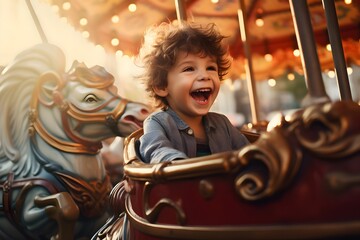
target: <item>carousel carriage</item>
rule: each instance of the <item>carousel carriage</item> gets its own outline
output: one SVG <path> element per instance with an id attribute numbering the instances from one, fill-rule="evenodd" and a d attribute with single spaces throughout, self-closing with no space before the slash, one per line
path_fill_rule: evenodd
<path id="1" fill-rule="evenodd" d="M 360 105 L 352 101 L 347 78 L 342 75 L 345 69 L 337 25 L 333 23 L 332 1 L 323 1 L 329 24 L 329 34 L 337 70 L 342 101 L 330 102 L 324 89 L 306 1 L 290 0 L 294 21 L 296 25 L 298 42 L 303 55 L 302 60 L 309 93 L 304 102 L 306 107 L 292 114 L 281 118 L 275 127 L 268 131 L 259 133 L 244 132 L 252 143 L 241 150 L 221 153 L 203 157 L 152 164 L 145 164 L 138 157 L 136 143 L 143 130 L 134 131 L 125 141 L 124 158 L 124 180 L 114 187 L 110 195 L 110 204 L 114 214 L 92 239 L 349 239 L 357 239 L 360 235 L 360 211 L 358 204 L 360 197 L 359 183 L 360 161 Z"/>
<path id="2" fill-rule="evenodd" d="M 112 187 L 99 153 L 104 139 L 116 136 L 124 137 L 140 127 L 149 110 L 142 104 L 128 101 L 117 95 L 117 89 L 113 84 L 115 79 L 103 67 L 97 66 L 88 69 L 84 64 L 75 62 L 69 72 L 64 73 L 65 59 L 63 53 L 57 46 L 44 43 L 35 46 L 19 54 L 2 72 L 0 78 L 0 112 L 0 239 L 79 239 L 83 237 L 89 238 L 103 225 L 110 214 L 108 210 L 108 195 Z"/>
<path id="3" fill-rule="evenodd" d="M 126 139 L 124 175 L 126 179 L 114 187 L 110 196 L 110 202 L 113 207 L 114 217 L 97 235 L 97 239 L 129 239 L 325 239 L 339 237 L 354 237 L 360 234 L 359 208 L 357 207 L 360 194 L 358 187 L 360 128 L 358 122 L 360 118 L 360 106 L 353 102 L 334 102 L 310 107 L 292 116 L 291 120 L 284 120 L 272 130 L 263 134 L 252 144 L 239 151 L 222 153 L 204 157 L 153 164 L 145 164 L 138 159 L 134 143 L 142 133 L 140 129 Z"/>

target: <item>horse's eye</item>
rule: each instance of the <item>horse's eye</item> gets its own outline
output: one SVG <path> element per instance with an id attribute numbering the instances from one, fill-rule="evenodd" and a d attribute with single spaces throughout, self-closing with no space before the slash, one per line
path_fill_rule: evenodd
<path id="1" fill-rule="evenodd" d="M 96 96 L 96 95 L 93 94 L 89 94 L 84 98 L 84 102 L 91 103 L 97 102 L 99 100 Z"/>

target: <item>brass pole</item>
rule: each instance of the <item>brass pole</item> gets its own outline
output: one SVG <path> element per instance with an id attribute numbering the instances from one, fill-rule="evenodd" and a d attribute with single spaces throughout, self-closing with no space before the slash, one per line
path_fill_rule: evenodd
<path id="1" fill-rule="evenodd" d="M 246 23 L 247 16 L 246 11 L 244 0 L 239 0 L 239 4 L 240 8 L 238 10 L 238 16 L 240 29 L 241 39 L 243 44 L 245 56 L 245 68 L 247 84 L 250 103 L 251 113 L 252 119 L 252 123 L 256 125 L 257 124 L 259 120 L 258 115 L 259 117 L 258 106 L 258 100 L 256 88 L 256 84 L 254 79 L 253 72 L 252 59 L 249 39 L 247 37 L 248 35 Z"/>
<path id="2" fill-rule="evenodd" d="M 331 48 L 334 63 L 335 67 L 338 85 L 340 93 L 340 98 L 343 100 L 352 100 L 351 92 L 349 82 L 344 54 L 339 27 L 336 11 L 334 0 L 322 0 L 325 11 L 326 17 L 327 27 Z"/>
<path id="3" fill-rule="evenodd" d="M 186 13 L 186 9 L 184 5 L 184 0 L 175 0 L 175 5 L 176 9 L 177 19 L 179 22 L 184 21 L 188 20 L 187 19 Z"/>
<path id="4" fill-rule="evenodd" d="M 27 5 L 34 22 L 38 31 L 43 42 L 44 43 L 48 43 L 48 41 L 45 34 L 43 30 L 36 14 L 30 0 L 26 0 Z"/>
<path id="5" fill-rule="evenodd" d="M 311 22 L 307 1 L 303 0 L 289 0 L 296 35 L 298 44 L 301 54 L 301 58 L 302 64 L 304 71 L 304 75 L 308 91 L 307 95 L 304 99 L 302 103 L 303 106 L 308 106 L 312 105 L 316 103 L 328 102 L 330 100 L 326 93 L 322 77 L 320 65 L 316 47 L 314 35 L 312 27 Z"/>

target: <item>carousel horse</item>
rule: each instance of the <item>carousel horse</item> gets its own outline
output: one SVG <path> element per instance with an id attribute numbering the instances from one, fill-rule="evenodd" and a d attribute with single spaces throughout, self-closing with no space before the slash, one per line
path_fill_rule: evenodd
<path id="1" fill-rule="evenodd" d="M 100 66 L 89 68 L 75 61 L 70 71 L 64 72 L 65 60 L 63 52 L 56 46 L 49 44 L 39 44 L 21 53 L 2 71 L 0 79 L 0 213 L 0 239 L 86 239 L 93 235 L 99 227 L 103 225 L 108 217 L 107 199 L 112 186 L 102 160 L 99 154 L 104 139 L 118 136 L 125 137 L 141 127 L 141 123 L 149 112 L 145 105 L 128 101 L 118 96 L 113 76 Z"/>
<path id="2" fill-rule="evenodd" d="M 124 138 L 120 137 L 116 137 L 113 139 L 109 139 L 105 141 L 102 142 L 103 146 L 103 147 L 100 152 L 100 154 L 104 163 L 106 169 L 110 177 L 111 181 L 112 184 L 115 185 L 122 180 L 123 176 L 123 154 Z"/>

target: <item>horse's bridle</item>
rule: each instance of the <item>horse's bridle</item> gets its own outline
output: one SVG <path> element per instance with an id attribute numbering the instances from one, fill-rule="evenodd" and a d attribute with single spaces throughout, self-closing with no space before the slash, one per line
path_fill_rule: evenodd
<path id="1" fill-rule="evenodd" d="M 61 91 L 65 85 L 67 81 L 78 81 L 88 87 L 98 88 L 103 89 L 107 88 L 113 84 L 114 78 L 110 74 L 98 76 L 94 76 L 94 73 L 85 67 L 76 67 L 74 72 L 63 78 L 59 77 L 55 78 L 57 84 L 55 88 L 52 92 L 52 101 L 46 101 L 40 97 L 40 93 L 43 83 L 51 78 L 54 79 L 54 73 L 50 74 L 44 74 L 42 78 L 38 81 L 33 92 L 30 104 L 30 114 L 29 118 L 30 122 L 29 133 L 33 138 L 36 132 L 40 135 L 42 139 L 52 146 L 62 151 L 72 153 L 79 153 L 94 154 L 98 153 L 102 146 L 101 142 L 92 142 L 82 138 L 74 134 L 70 126 L 70 118 L 75 119 L 78 123 L 78 127 L 86 123 L 102 122 L 108 125 L 113 132 L 118 135 L 117 123 L 125 111 L 128 100 L 115 96 L 97 108 L 89 111 L 83 111 L 65 100 Z M 39 102 L 48 107 L 53 107 L 55 104 L 60 110 L 63 127 L 65 134 L 73 141 L 71 142 L 62 140 L 50 134 L 44 127 L 38 116 L 37 110 L 38 108 Z M 116 100 L 120 100 L 115 108 L 110 112 L 97 112 Z"/>

